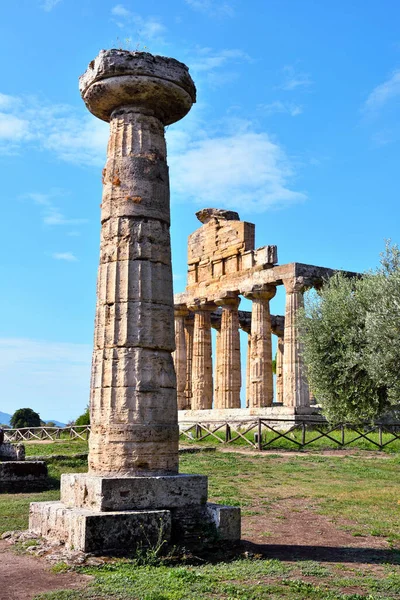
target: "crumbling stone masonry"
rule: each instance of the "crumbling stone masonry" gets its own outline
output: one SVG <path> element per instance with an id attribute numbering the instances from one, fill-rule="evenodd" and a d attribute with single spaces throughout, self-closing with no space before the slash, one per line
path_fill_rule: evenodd
<path id="1" fill-rule="evenodd" d="M 137 52 L 110 50 L 100 52 L 80 80 L 80 91 L 87 107 L 95 116 L 111 124 L 106 166 L 103 172 L 102 222 L 91 389 L 91 432 L 89 446 L 89 473 L 62 475 L 61 502 L 31 504 L 30 529 L 39 535 L 64 541 L 67 546 L 87 552 L 130 551 L 140 544 L 156 543 L 161 533 L 163 539 L 183 543 L 196 539 L 211 528 L 223 539 L 240 540 L 240 511 L 235 508 L 207 504 L 207 480 L 206 476 L 178 474 L 178 427 L 175 371 L 171 354 L 178 338 L 177 365 L 188 361 L 188 354 L 181 354 L 186 336 L 184 319 L 186 313 L 177 313 L 179 325 L 175 335 L 170 242 L 169 180 L 164 133 L 164 127 L 178 121 L 187 114 L 196 98 L 195 86 L 185 65 L 173 59 Z M 196 325 L 193 343 L 193 369 L 206 370 L 197 359 L 209 354 L 206 336 L 198 336 L 200 328 Z M 178 389 L 181 401 L 186 378 L 178 377 Z M 209 322 L 209 314 L 205 309 L 203 322 Z"/>
<path id="2" fill-rule="evenodd" d="M 304 291 L 313 287 L 317 288 L 335 272 L 331 269 L 298 263 L 278 265 L 277 246 L 265 246 L 255 249 L 255 226 L 251 223 L 240 221 L 238 212 L 209 208 L 195 214 L 203 225 L 188 237 L 188 280 L 185 292 L 175 295 L 175 321 L 176 339 L 175 366 L 180 387 L 178 401 L 179 422 L 224 418 L 241 418 L 247 414 L 267 417 L 311 414 L 309 389 L 302 360 L 300 343 L 295 323 L 296 313 L 303 304 Z M 246 409 L 240 409 L 241 366 L 240 362 L 239 327 L 248 333 L 248 343 L 246 381 Z M 270 300 L 274 297 L 278 285 L 284 285 L 286 292 L 285 316 L 270 315 Z M 273 384 L 271 332 L 278 336 L 276 364 L 276 401 L 273 402 Z M 211 327 L 217 329 L 215 367 L 214 371 L 216 380 L 213 385 L 213 360 L 211 348 Z M 241 295 L 253 301 L 251 314 L 238 310 Z M 193 328 L 193 333 L 183 336 L 184 326 Z"/>
<path id="3" fill-rule="evenodd" d="M 9 493 L 36 491 L 43 489 L 47 484 L 47 466 L 45 462 L 41 461 L 25 461 L 25 447 L 21 444 L 13 444 L 5 442 L 5 436 L 4 431 L 0 428 L 0 492 Z"/>

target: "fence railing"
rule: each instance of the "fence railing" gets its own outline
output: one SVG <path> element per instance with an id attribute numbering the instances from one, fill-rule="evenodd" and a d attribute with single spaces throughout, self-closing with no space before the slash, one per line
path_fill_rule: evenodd
<path id="1" fill-rule="evenodd" d="M 90 425 L 84 426 L 52 427 L 42 426 L 44 427 L 31 427 L 16 429 L 8 429 L 4 430 L 5 438 L 5 442 L 14 442 L 51 440 L 52 441 L 63 439 L 81 439 L 85 441 L 88 439 L 90 431 Z"/>
<path id="2" fill-rule="evenodd" d="M 180 436 L 191 441 L 201 442 L 207 439 L 216 443 L 230 445 L 237 443 L 250 446 L 261 451 L 274 447 L 284 447 L 302 449 L 312 445 L 322 447 L 327 445 L 323 442 L 329 442 L 329 446 L 344 448 L 360 441 L 359 446 L 371 445 L 375 448 L 382 450 L 388 446 L 397 442 L 400 450 L 400 423 L 368 423 L 356 424 L 344 422 L 333 425 L 321 420 L 306 420 L 293 423 L 293 419 L 268 419 L 258 418 L 239 422 L 217 421 L 197 422 L 181 424 L 180 431 Z"/>
<path id="3" fill-rule="evenodd" d="M 400 423 L 368 423 L 356 424 L 344 422 L 333 425 L 321 420 L 306 420 L 293 422 L 293 419 L 270 419 L 257 418 L 253 419 L 244 419 L 239 422 L 231 421 L 215 421 L 184 423 L 180 423 L 180 440 L 195 442 L 211 441 L 217 445 L 221 444 L 230 445 L 238 444 L 251 447 L 261 451 L 272 448 L 292 448 L 302 449 L 308 447 L 320 448 L 325 447 L 337 447 L 342 448 L 356 444 L 360 447 L 368 446 L 382 450 L 389 446 L 397 443 L 398 447 L 393 449 L 400 451 Z M 87 441 L 90 431 L 90 425 L 84 426 L 54 427 L 41 427 L 14 429 L 5 429 L 5 441 L 11 442 L 38 441 L 48 440 L 53 441 L 65 439 Z"/>

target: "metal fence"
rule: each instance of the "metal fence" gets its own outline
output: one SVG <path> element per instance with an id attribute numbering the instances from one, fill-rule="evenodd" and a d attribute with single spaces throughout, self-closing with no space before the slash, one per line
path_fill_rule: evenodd
<path id="1" fill-rule="evenodd" d="M 315 444 L 319 447 L 328 447 L 324 442 L 330 447 L 344 448 L 358 442 L 357 446 L 368 445 L 381 450 L 392 444 L 399 442 L 398 450 L 400 451 L 400 423 L 368 423 L 356 424 L 344 422 L 332 425 L 322 420 L 312 420 L 274 419 L 254 418 L 256 419 L 244 419 L 239 422 L 229 421 L 215 421 L 184 423 L 180 424 L 180 439 L 192 442 L 202 442 L 206 440 L 219 444 L 231 445 L 238 444 L 251 447 L 260 451 L 272 448 L 291 448 L 302 449 Z M 90 433 L 90 425 L 85 426 L 53 427 L 43 427 L 12 429 L 5 429 L 5 441 L 11 442 L 38 441 L 48 440 L 53 441 L 65 439 L 86 441 Z"/>

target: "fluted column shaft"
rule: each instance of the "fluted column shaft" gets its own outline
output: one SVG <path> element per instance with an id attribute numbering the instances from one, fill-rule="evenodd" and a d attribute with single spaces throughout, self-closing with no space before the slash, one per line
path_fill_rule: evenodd
<path id="1" fill-rule="evenodd" d="M 284 405 L 292 407 L 309 407 L 309 388 L 305 373 L 304 365 L 301 353 L 302 348 L 297 329 L 296 318 L 297 311 L 304 305 L 303 296 L 303 286 L 300 282 L 293 281 L 289 282 L 284 282 L 286 291 L 286 299 L 284 339 L 283 374 Z"/>
<path id="2" fill-rule="evenodd" d="M 284 341 L 282 336 L 278 336 L 277 350 L 276 355 L 276 399 L 278 403 L 283 403 L 284 392 L 283 385 L 283 367 L 284 345 Z"/>
<path id="3" fill-rule="evenodd" d="M 192 401 L 192 373 L 193 351 L 194 320 L 193 314 L 189 314 L 184 321 L 185 330 L 187 363 L 186 370 L 186 384 L 185 389 L 186 403 L 187 409 L 191 409 Z"/>
<path id="4" fill-rule="evenodd" d="M 91 390 L 91 431 L 89 453 L 89 472 L 98 474 L 115 473 L 126 475 L 145 473 L 176 473 L 178 469 L 178 435 L 175 375 L 171 353 L 174 348 L 173 301 L 169 224 L 169 182 L 163 122 L 132 107 L 122 107 L 112 113 L 106 166 L 103 172 L 102 222 Z"/>
<path id="5" fill-rule="evenodd" d="M 213 408 L 216 408 L 220 404 L 218 399 L 218 395 L 220 390 L 219 381 L 219 358 L 221 350 L 221 321 L 218 323 L 212 324 L 212 326 L 216 331 L 215 355 L 214 370 L 214 381 L 213 386 L 214 384 L 213 395 Z"/>
<path id="6" fill-rule="evenodd" d="M 185 327 L 185 318 L 188 314 L 186 307 L 175 307 L 174 316 L 175 314 L 175 351 L 173 355 L 177 384 L 177 402 L 178 410 L 185 410 L 188 408 L 186 392 L 187 374 L 187 353 Z"/>
<path id="7" fill-rule="evenodd" d="M 216 300 L 216 304 L 222 307 L 221 326 L 217 359 L 218 387 L 216 400 L 214 404 L 214 408 L 219 409 L 240 408 L 241 370 L 240 343 L 238 307 L 241 300 L 237 295 Z"/>
<path id="8" fill-rule="evenodd" d="M 274 297 L 276 290 L 275 286 L 267 286 L 261 290 L 253 291 L 245 296 L 252 300 L 251 343 L 250 376 L 250 389 L 249 408 L 259 408 L 272 405 L 273 399 L 272 347 L 271 330 L 271 319 L 269 302 Z"/>
<path id="9" fill-rule="evenodd" d="M 206 306 L 200 307 L 188 307 L 195 311 L 193 341 L 192 378 L 192 410 L 207 409 L 212 409 L 213 388 L 212 365 L 211 323 L 211 311 L 214 309 Z"/>

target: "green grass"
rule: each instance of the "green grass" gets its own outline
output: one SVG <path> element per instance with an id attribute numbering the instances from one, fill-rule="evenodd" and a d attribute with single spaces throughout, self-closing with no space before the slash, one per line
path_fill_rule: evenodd
<path id="1" fill-rule="evenodd" d="M 158 566 L 139 566 L 136 561 L 118 560 L 100 567 L 79 568 L 80 572 L 93 575 L 94 581 L 84 590 L 53 593 L 37 597 L 48 600 L 202 600 L 208 599 L 279 600 L 400 600 L 400 487 L 399 482 L 400 456 L 377 454 L 373 456 L 359 452 L 355 455 L 343 456 L 313 454 L 291 455 L 218 452 L 181 455 L 181 472 L 209 475 L 209 495 L 211 501 L 241 506 L 243 515 L 268 517 L 272 512 L 279 520 L 279 503 L 291 500 L 307 507 L 310 511 L 328 516 L 338 529 L 344 529 L 354 536 L 354 545 L 358 536 L 371 535 L 386 539 L 393 549 L 388 565 L 338 564 L 305 560 L 285 561 L 241 557 L 231 562 L 183 564 L 161 562 Z M 48 462 L 53 488 L 40 494 L 0 495 L 0 531 L 26 528 L 29 502 L 59 498 L 57 483 L 61 472 L 86 471 L 86 461 L 72 457 Z M 57 454 L 74 455 L 79 442 L 28 445 L 30 455 L 44 454 L 43 447 Z M 268 521 L 263 542 L 269 544 Z"/>

